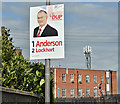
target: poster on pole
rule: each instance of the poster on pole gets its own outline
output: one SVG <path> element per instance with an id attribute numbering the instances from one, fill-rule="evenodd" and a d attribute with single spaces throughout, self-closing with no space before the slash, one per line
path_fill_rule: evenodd
<path id="1" fill-rule="evenodd" d="M 59 4 L 55 5 L 50 5 L 44 6 L 30 7 L 30 59 L 53 59 L 64 58 L 64 4 Z"/>

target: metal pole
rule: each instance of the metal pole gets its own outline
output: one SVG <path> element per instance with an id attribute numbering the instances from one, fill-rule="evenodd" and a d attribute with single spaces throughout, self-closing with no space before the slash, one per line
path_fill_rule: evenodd
<path id="1" fill-rule="evenodd" d="M 45 59 L 45 104 L 50 104 L 50 59 Z M 46 0 L 46 5 L 50 5 L 50 1 L 48 0 Z"/>
<path id="2" fill-rule="evenodd" d="M 46 0 L 46 5 L 50 5 L 50 0 Z"/>
<path id="3" fill-rule="evenodd" d="M 46 104 L 50 104 L 50 59 L 45 59 L 45 102 Z"/>
<path id="4" fill-rule="evenodd" d="M 91 68 L 91 54 L 90 56 L 90 70 Z"/>
<path id="5" fill-rule="evenodd" d="M 112 71 L 110 71 L 110 79 L 111 91 L 111 96 L 112 94 Z"/>
<path id="6" fill-rule="evenodd" d="M 91 69 L 91 53 L 92 51 L 90 46 L 85 46 L 87 47 L 83 48 L 84 56 L 85 54 L 87 67 L 89 69 Z"/>
<path id="7" fill-rule="evenodd" d="M 77 72 L 77 99 L 78 97 L 78 82 L 79 84 L 78 79 L 78 69 Z"/>

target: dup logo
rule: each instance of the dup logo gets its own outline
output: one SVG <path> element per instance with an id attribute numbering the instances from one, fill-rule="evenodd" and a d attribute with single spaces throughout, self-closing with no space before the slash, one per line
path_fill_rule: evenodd
<path id="1" fill-rule="evenodd" d="M 63 20 L 63 9 L 62 11 L 63 6 L 59 5 L 55 5 L 53 8 L 53 11 L 50 15 L 50 16 L 52 19 L 53 20 Z"/>

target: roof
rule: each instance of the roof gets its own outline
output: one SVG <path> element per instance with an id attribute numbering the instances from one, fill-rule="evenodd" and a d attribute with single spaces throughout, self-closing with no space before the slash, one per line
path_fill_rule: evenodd
<path id="1" fill-rule="evenodd" d="M 108 69 L 92 69 L 88 70 L 90 69 L 85 69 L 73 68 L 54 68 L 57 69 L 66 69 L 70 70 L 68 69 L 75 70 L 83 70 L 96 71 L 109 71 L 116 72 L 116 71 Z"/>

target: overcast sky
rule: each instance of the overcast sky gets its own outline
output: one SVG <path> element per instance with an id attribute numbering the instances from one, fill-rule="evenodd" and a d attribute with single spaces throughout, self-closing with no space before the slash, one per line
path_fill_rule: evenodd
<path id="1" fill-rule="evenodd" d="M 51 62 L 51 66 L 59 67 L 61 65 L 60 67 L 68 68 L 75 68 L 86 69 L 85 57 L 83 53 L 83 48 L 87 45 L 91 46 L 92 48 L 92 69 L 98 70 L 102 69 L 106 70 L 111 69 L 115 71 L 119 70 L 118 69 L 118 5 L 117 0 L 114 2 L 69 2 L 66 0 L 68 2 L 51 2 L 51 5 L 58 4 L 64 4 L 65 10 L 65 21 L 64 19 L 65 28 L 64 33 L 65 37 L 64 42 L 65 40 L 65 58 L 63 59 L 52 59 Z M 15 47 L 19 47 L 22 48 L 22 51 L 25 58 L 29 58 L 30 56 L 29 52 L 30 48 L 30 39 L 29 41 L 30 31 L 29 27 L 30 18 L 29 20 L 30 15 L 30 11 L 29 11 L 31 6 L 42 6 L 47 4 L 44 2 L 29 2 L 25 2 L 22 0 L 24 2 L 9 2 L 4 2 L 2 4 L 2 24 L 6 27 L 11 30 L 11 37 L 13 37 L 13 39 Z M 44 62 L 44 60 L 39 60 L 41 62 L 45 63 Z M 34 60 L 34 61 L 38 62 L 38 60 Z M 18 0 L 13 0 L 16 1 L 20 1 Z M 102 0 L 105 1 L 107 0 Z M 112 1 L 114 0 L 109 0 Z"/>

